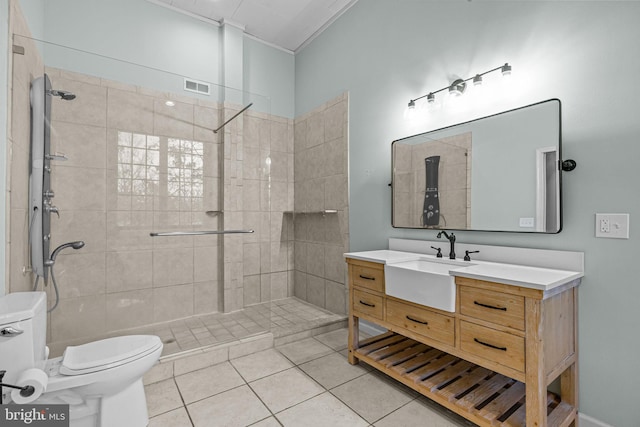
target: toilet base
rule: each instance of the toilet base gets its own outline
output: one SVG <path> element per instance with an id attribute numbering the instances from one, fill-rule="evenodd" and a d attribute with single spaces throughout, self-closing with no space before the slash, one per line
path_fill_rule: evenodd
<path id="1" fill-rule="evenodd" d="M 119 427 L 123 426 L 134 427 L 143 427 L 147 426 L 149 421 L 145 394 L 142 379 L 140 378 L 122 391 L 112 396 L 103 397 L 101 406 L 100 417 L 100 427 Z"/>
<path id="2" fill-rule="evenodd" d="M 46 393 L 34 403 L 51 404 L 69 404 L 70 420 L 70 427 L 146 427 L 149 421 L 145 394 L 142 379 L 138 379 L 123 390 L 113 395 L 101 397 L 87 397 L 85 401 L 80 395 L 72 390 L 62 390 L 50 393 Z"/>

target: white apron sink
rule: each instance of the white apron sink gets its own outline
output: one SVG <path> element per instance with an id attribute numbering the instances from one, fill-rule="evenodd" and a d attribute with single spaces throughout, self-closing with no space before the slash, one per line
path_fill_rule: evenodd
<path id="1" fill-rule="evenodd" d="M 455 312 L 456 292 L 455 280 L 454 276 L 450 275 L 450 271 L 462 269 L 469 266 L 476 265 L 469 262 L 441 259 L 422 259 L 395 263 L 385 264 L 385 287 L 387 295 L 426 306 L 450 312 Z"/>

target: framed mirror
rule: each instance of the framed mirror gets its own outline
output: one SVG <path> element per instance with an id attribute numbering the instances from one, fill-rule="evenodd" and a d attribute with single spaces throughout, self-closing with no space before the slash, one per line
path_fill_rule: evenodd
<path id="1" fill-rule="evenodd" d="M 561 102 L 557 99 L 552 99 L 509 111 L 393 141 L 392 146 L 392 227 L 407 228 L 544 233 L 559 233 L 562 227 L 561 204 Z"/>

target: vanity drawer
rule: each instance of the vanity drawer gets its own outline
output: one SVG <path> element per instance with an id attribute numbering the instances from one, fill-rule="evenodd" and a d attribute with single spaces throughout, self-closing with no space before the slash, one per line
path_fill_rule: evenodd
<path id="1" fill-rule="evenodd" d="M 460 348 L 464 351 L 519 371 L 524 372 L 525 364 L 525 339 L 521 337 L 468 322 L 461 321 L 460 326 Z"/>
<path id="2" fill-rule="evenodd" d="M 464 286 L 459 286 L 460 308 L 461 314 L 504 326 L 524 331 L 525 327 L 525 320 L 524 297 L 510 294 Z"/>
<path id="3" fill-rule="evenodd" d="M 352 265 L 352 285 L 380 292 L 384 292 L 384 269 L 382 265 L 372 263 L 371 266 L 357 265 Z"/>
<path id="4" fill-rule="evenodd" d="M 353 295 L 352 307 L 354 314 L 361 313 L 383 320 L 383 297 L 376 295 L 354 288 Z"/>
<path id="5" fill-rule="evenodd" d="M 421 308 L 387 298 L 386 301 L 386 318 L 387 322 L 413 332 L 430 338 L 443 343 L 453 346 L 455 337 L 454 326 L 454 318 L 437 313 L 427 309 Z"/>

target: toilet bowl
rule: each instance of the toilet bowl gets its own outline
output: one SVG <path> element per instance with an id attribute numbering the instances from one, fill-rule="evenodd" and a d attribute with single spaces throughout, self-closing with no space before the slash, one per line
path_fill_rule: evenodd
<path id="1" fill-rule="evenodd" d="M 142 377 L 157 361 L 164 346 L 158 336 L 144 335 L 133 335 L 110 338 L 67 348 L 61 357 L 47 359 L 48 350 L 45 344 L 46 318 L 46 301 L 44 292 L 25 292 L 8 294 L 0 299 L 0 369 L 7 371 L 4 381 L 13 384 L 24 370 L 32 368 L 42 369 L 48 376 L 46 391 L 32 403 L 37 404 L 68 404 L 70 411 L 70 427 L 142 427 L 148 425 L 148 417 Z M 3 395 L 9 397 L 6 388 Z"/>

